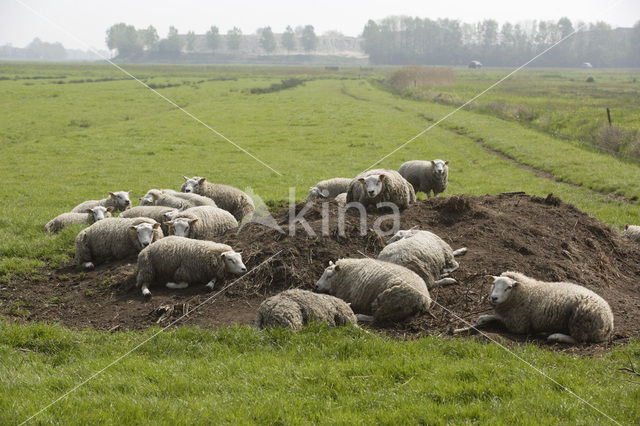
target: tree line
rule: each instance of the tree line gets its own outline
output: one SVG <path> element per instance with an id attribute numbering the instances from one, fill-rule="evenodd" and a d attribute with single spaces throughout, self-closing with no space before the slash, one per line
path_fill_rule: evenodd
<path id="1" fill-rule="evenodd" d="M 117 50 L 117 57 L 121 59 L 132 59 L 144 56 L 154 56 L 162 58 L 176 58 L 182 53 L 203 51 L 203 46 L 197 46 L 197 36 L 192 30 L 181 36 L 175 27 L 171 26 L 166 37 L 161 39 L 155 27 L 150 26 L 145 29 L 137 29 L 132 25 L 124 23 L 118 23 L 106 30 L 106 43 L 110 50 Z M 287 27 L 285 32 L 277 39 L 270 26 L 258 30 L 260 47 L 267 54 L 273 53 L 279 47 L 288 52 L 296 51 L 300 48 L 308 53 L 314 51 L 318 44 L 318 38 L 312 25 L 307 25 L 303 27 L 298 27 L 294 30 L 291 26 Z M 240 28 L 234 27 L 226 32 L 225 36 L 221 35 L 218 26 L 211 26 L 204 36 L 205 45 L 204 49 L 210 52 L 222 51 L 239 52 L 242 47 L 244 36 Z"/>
<path id="2" fill-rule="evenodd" d="M 524 63 L 566 37 L 566 39 L 536 60 L 532 66 L 575 67 L 587 62 L 599 67 L 640 67 L 640 20 L 631 28 L 612 29 L 610 25 L 603 22 L 575 25 L 565 16 L 557 21 L 534 21 L 523 24 L 506 23 L 499 25 L 497 21 L 489 19 L 476 23 L 462 23 L 458 20 L 405 17 L 388 17 L 379 21 L 369 20 L 364 29 L 362 46 L 373 64 L 404 65 L 408 64 L 431 65 L 465 65 L 474 60 L 490 66 L 514 66 Z"/>

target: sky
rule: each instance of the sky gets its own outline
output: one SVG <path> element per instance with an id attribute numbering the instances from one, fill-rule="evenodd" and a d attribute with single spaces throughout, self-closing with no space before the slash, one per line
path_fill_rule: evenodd
<path id="1" fill-rule="evenodd" d="M 334 30 L 350 36 L 358 36 L 369 19 L 378 20 L 391 15 L 405 15 L 430 19 L 445 18 L 458 19 L 464 22 L 476 22 L 486 19 L 494 19 L 500 22 L 522 22 L 534 20 L 555 20 L 567 15 L 573 22 L 582 21 L 586 22 L 605 21 L 616 27 L 630 27 L 640 20 L 640 0 L 537 0 L 533 1 L 461 0 L 436 1 L 430 0 L 327 0 L 310 2 L 301 0 L 185 0 L 181 1 L 119 0 L 100 1 L 94 0 L 0 0 L 0 45 L 10 44 L 15 47 L 24 47 L 36 37 L 48 42 L 61 42 L 66 48 L 106 50 L 105 31 L 113 24 L 123 22 L 142 29 L 152 24 L 163 38 L 172 24 L 182 33 L 192 30 L 199 34 L 205 33 L 214 24 L 223 33 L 237 25 L 246 35 L 270 25 L 275 33 L 283 32 L 287 25 L 296 26 L 312 24 L 318 34 Z"/>

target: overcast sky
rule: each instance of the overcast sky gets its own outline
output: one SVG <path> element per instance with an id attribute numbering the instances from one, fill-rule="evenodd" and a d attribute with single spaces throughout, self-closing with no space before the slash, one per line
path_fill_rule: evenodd
<path id="1" fill-rule="evenodd" d="M 10 44 L 16 47 L 23 47 L 36 37 L 48 42 L 60 41 L 68 48 L 88 48 L 106 49 L 104 31 L 114 23 L 125 22 L 141 29 L 153 24 L 161 37 L 165 37 L 170 25 L 176 26 L 181 34 L 191 30 L 200 34 L 206 32 L 211 25 L 217 25 L 222 33 L 237 25 L 245 34 L 254 33 L 258 28 L 269 26 L 277 33 L 282 32 L 286 27 L 310 24 L 314 26 L 318 35 L 333 29 L 354 36 L 361 33 L 368 19 L 378 20 L 390 15 L 404 15 L 432 18 L 453 18 L 469 23 L 491 18 L 501 22 L 514 22 L 536 20 L 556 20 L 566 15 L 573 21 L 595 22 L 601 20 L 616 26 L 630 27 L 640 19 L 640 0 L 538 0 L 530 1 L 464 0 L 433 1 L 429 0 L 327 0 L 310 2 L 299 0 L 186 0 L 181 1 L 121 0 L 98 1 L 94 0 L 0 0 L 0 45 Z M 23 5 L 27 5 L 65 30 L 59 29 Z"/>

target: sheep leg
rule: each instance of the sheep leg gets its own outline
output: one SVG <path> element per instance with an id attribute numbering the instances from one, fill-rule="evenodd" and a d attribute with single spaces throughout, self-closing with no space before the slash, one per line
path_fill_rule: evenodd
<path id="1" fill-rule="evenodd" d="M 374 321 L 374 320 L 373 316 L 362 314 L 356 314 L 356 317 L 359 323 L 361 322 L 366 323 L 370 323 Z"/>
<path id="2" fill-rule="evenodd" d="M 151 293 L 148 288 L 147 284 L 142 284 L 142 295 L 145 297 L 150 297 L 151 295 Z"/>
<path id="3" fill-rule="evenodd" d="M 167 282 L 166 285 L 167 288 L 174 289 L 183 289 L 187 288 L 189 284 L 186 282 L 175 283 L 173 282 Z"/>
<path id="4" fill-rule="evenodd" d="M 501 319 L 498 315 L 492 314 L 488 314 L 490 315 L 481 315 L 477 320 L 475 324 L 475 327 L 479 327 L 487 324 L 494 321 L 501 321 Z"/>
<path id="5" fill-rule="evenodd" d="M 87 270 L 91 270 L 94 269 L 95 266 L 94 265 L 92 262 L 86 262 L 82 264 L 83 268 Z"/>
<path id="6" fill-rule="evenodd" d="M 555 333 L 548 336 L 547 339 L 548 342 L 557 343 L 576 344 L 577 342 L 574 338 L 568 335 L 560 333 Z"/>
<path id="7" fill-rule="evenodd" d="M 443 278 L 434 282 L 434 287 L 439 287 L 446 286 L 454 284 L 458 283 L 456 282 L 458 281 L 453 278 Z"/>
<path id="8" fill-rule="evenodd" d="M 214 277 L 210 282 L 206 284 L 206 287 L 210 289 L 211 290 L 213 290 L 217 279 Z"/>
<path id="9" fill-rule="evenodd" d="M 455 271 L 459 268 L 459 265 L 454 266 L 456 267 L 447 268 L 443 268 L 441 272 L 443 274 L 448 274 Z"/>
<path id="10" fill-rule="evenodd" d="M 467 253 L 467 248 L 465 247 L 461 247 L 463 248 L 458 249 L 452 252 L 454 257 L 463 255 Z"/>

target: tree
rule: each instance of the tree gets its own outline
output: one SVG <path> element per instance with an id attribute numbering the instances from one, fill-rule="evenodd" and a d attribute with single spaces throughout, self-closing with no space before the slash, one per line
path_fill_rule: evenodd
<path id="1" fill-rule="evenodd" d="M 159 38 L 157 31 L 151 24 L 147 29 L 138 30 L 138 36 L 145 50 L 152 50 L 156 49 L 158 44 Z"/>
<path id="2" fill-rule="evenodd" d="M 288 53 L 296 49 L 296 37 L 294 32 L 291 26 L 287 26 L 286 30 L 283 34 L 281 39 L 281 43 L 283 47 L 287 50 Z"/>
<path id="3" fill-rule="evenodd" d="M 196 37 L 195 33 L 193 31 L 189 31 L 186 36 L 186 50 L 189 51 L 193 51 L 195 47 Z"/>
<path id="4" fill-rule="evenodd" d="M 239 50 L 242 40 L 242 30 L 234 26 L 233 29 L 227 32 L 227 45 L 229 49 L 235 51 Z"/>
<path id="5" fill-rule="evenodd" d="M 559 19 L 557 25 L 560 31 L 561 37 L 562 38 L 564 38 L 570 35 L 570 34 L 574 32 L 574 29 L 572 23 L 569 18 L 565 17 Z"/>
<path id="6" fill-rule="evenodd" d="M 269 26 L 261 30 L 260 46 L 268 53 L 272 52 L 277 48 L 275 37 L 271 28 Z"/>
<path id="7" fill-rule="evenodd" d="M 209 31 L 206 34 L 206 41 L 207 45 L 210 49 L 215 51 L 215 50 L 219 48 L 220 43 L 220 39 L 219 30 L 217 26 L 211 26 Z"/>
<path id="8" fill-rule="evenodd" d="M 314 27 L 311 25 L 306 25 L 303 30 L 302 33 L 301 41 L 303 48 L 306 52 L 310 52 L 316 49 L 318 43 L 318 39 L 315 33 Z"/>
<path id="9" fill-rule="evenodd" d="M 106 43 L 110 50 L 116 49 L 118 52 L 118 57 L 127 58 L 137 56 L 142 53 L 142 43 L 139 39 L 138 34 L 134 26 L 123 23 L 119 23 L 110 27 L 107 31 Z"/>
<path id="10" fill-rule="evenodd" d="M 175 27 L 171 26 L 168 33 L 167 38 L 160 41 L 159 45 L 159 49 L 162 54 L 166 56 L 179 56 L 181 52 L 183 44 L 182 40 L 179 36 L 178 31 Z"/>
<path id="11" fill-rule="evenodd" d="M 35 38 L 26 48 L 27 54 L 29 58 L 43 60 L 64 60 L 67 56 L 67 52 L 63 45 L 59 42 L 53 43 L 42 42 L 39 38 Z"/>

